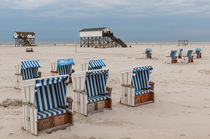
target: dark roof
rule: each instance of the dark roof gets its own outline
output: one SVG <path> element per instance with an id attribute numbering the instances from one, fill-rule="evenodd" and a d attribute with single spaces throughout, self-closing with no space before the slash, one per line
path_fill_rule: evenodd
<path id="1" fill-rule="evenodd" d="M 23 34 L 30 35 L 28 34 L 35 35 L 35 33 L 33 32 L 16 32 L 15 33 L 19 34 Z"/>
<path id="2" fill-rule="evenodd" d="M 107 28 L 105 27 L 101 27 L 99 28 L 87 28 L 80 30 L 80 32 L 87 31 L 101 31 Z"/>

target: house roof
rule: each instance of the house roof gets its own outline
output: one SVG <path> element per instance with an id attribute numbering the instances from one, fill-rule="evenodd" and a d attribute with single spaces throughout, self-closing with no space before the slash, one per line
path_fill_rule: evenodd
<path id="1" fill-rule="evenodd" d="M 108 27 L 101 27 L 99 28 L 87 28 L 80 30 L 80 32 L 84 32 L 93 31 L 102 31 Z"/>

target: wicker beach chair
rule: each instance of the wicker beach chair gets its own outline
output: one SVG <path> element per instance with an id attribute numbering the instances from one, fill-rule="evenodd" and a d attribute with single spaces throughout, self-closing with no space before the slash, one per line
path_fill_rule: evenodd
<path id="1" fill-rule="evenodd" d="M 21 84 L 22 80 L 27 80 L 41 77 L 41 72 L 38 72 L 38 68 L 40 68 L 40 65 L 39 60 L 32 60 L 30 61 L 22 61 L 21 64 L 15 66 L 16 73 L 15 74 L 17 78 L 16 88 L 21 89 Z"/>
<path id="2" fill-rule="evenodd" d="M 150 58 L 151 60 L 152 56 L 152 50 L 150 48 L 146 48 L 145 52 L 146 58 Z"/>
<path id="3" fill-rule="evenodd" d="M 72 58 L 68 59 L 58 59 L 57 62 L 51 63 L 51 71 L 50 71 L 52 76 L 59 75 L 69 75 L 69 83 L 72 83 L 71 74 L 74 73 L 74 69 L 73 71 L 72 67 L 74 64 L 74 62 Z"/>
<path id="4" fill-rule="evenodd" d="M 180 48 L 178 54 L 178 58 L 181 59 L 182 59 L 182 54 L 183 56 L 182 51 L 183 53 L 183 48 Z"/>
<path id="5" fill-rule="evenodd" d="M 101 69 L 106 66 L 106 65 L 103 59 L 94 59 L 96 60 L 91 60 L 87 63 L 83 63 L 81 64 L 82 70 L 82 71 L 91 70 Z"/>
<path id="6" fill-rule="evenodd" d="M 166 63 L 177 63 L 177 58 L 176 53 L 177 55 L 177 50 L 171 50 L 170 55 L 166 56 Z"/>
<path id="7" fill-rule="evenodd" d="M 195 52 L 197 59 L 201 58 L 202 57 L 201 54 L 201 48 L 196 48 Z"/>
<path id="8" fill-rule="evenodd" d="M 187 53 L 185 53 L 182 57 L 182 62 L 187 63 L 193 63 L 193 50 L 188 50 Z"/>
<path id="9" fill-rule="evenodd" d="M 93 71 L 89 71 L 76 73 L 72 76 L 73 81 L 74 97 L 74 101 L 73 105 L 74 111 L 75 111 L 82 114 L 87 116 L 89 112 L 90 113 L 96 112 L 100 111 L 103 111 L 105 108 L 110 109 L 112 108 L 111 89 L 112 90 L 111 88 L 107 87 L 107 82 L 109 71 L 110 70 L 91 70 Z"/>
<path id="10" fill-rule="evenodd" d="M 124 104 L 131 106 L 136 106 L 148 103 L 154 102 L 154 82 L 150 82 L 150 78 L 151 70 L 153 70 L 154 69 L 150 66 L 146 66 L 142 67 L 139 67 L 127 69 L 122 71 L 121 74 L 121 103 Z"/>
<path id="11" fill-rule="evenodd" d="M 71 98 L 67 99 L 66 95 L 67 91 L 69 91 L 67 87 L 68 81 L 67 83 L 68 76 L 64 75 L 62 76 L 55 76 L 47 78 L 41 78 L 23 81 L 22 92 L 23 90 L 24 98 L 24 128 L 25 130 L 30 132 L 35 135 L 38 135 L 38 132 L 43 130 L 47 130 L 47 132 L 49 132 L 57 129 L 66 127 L 72 124 L 73 124 L 73 115 L 71 103 L 66 102 Z M 73 101 L 68 101 L 71 102 Z"/>

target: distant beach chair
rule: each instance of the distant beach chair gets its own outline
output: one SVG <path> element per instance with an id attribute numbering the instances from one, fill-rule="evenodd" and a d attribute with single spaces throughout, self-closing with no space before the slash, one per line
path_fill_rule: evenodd
<path id="1" fill-rule="evenodd" d="M 180 48 L 178 54 L 178 58 L 181 59 L 182 59 L 182 56 L 183 48 Z"/>
<path id="2" fill-rule="evenodd" d="M 145 52 L 146 58 L 150 58 L 151 60 L 152 56 L 152 50 L 150 48 L 146 48 Z"/>
<path id="3" fill-rule="evenodd" d="M 82 71 L 91 70 L 101 69 L 106 66 L 106 65 L 103 59 L 94 59 L 96 60 L 91 60 L 87 63 L 83 63 L 81 64 L 82 70 Z"/>
<path id="4" fill-rule="evenodd" d="M 193 63 L 193 50 L 188 50 L 186 54 L 182 56 L 182 62 L 189 63 Z"/>
<path id="5" fill-rule="evenodd" d="M 21 88 L 21 84 L 22 80 L 27 80 L 36 78 L 40 78 L 41 76 L 41 72 L 38 72 L 38 68 L 40 68 L 40 65 L 39 60 L 32 60 L 30 61 L 22 61 L 21 64 L 15 66 L 16 73 L 15 74 L 17 78 L 17 81 L 16 88 L 19 89 Z"/>
<path id="6" fill-rule="evenodd" d="M 177 55 L 177 50 L 171 50 L 170 55 L 168 56 L 166 56 L 166 63 L 177 63 L 177 58 L 176 53 Z"/>
<path id="7" fill-rule="evenodd" d="M 93 70 L 91 71 L 84 71 L 77 73 L 73 74 L 72 78 L 73 80 L 74 100 L 73 105 L 74 111 L 75 111 L 82 114 L 87 116 L 89 112 L 90 113 L 97 112 L 99 111 L 103 111 L 106 108 L 111 109 L 112 107 L 111 91 L 112 89 L 108 87 L 107 86 L 107 82 L 108 78 L 109 70 Z"/>
<path id="8" fill-rule="evenodd" d="M 154 69 L 150 66 L 146 66 L 142 67 L 138 67 L 124 70 L 121 72 L 121 98 L 120 102 L 123 104 L 125 104 L 131 106 L 136 106 L 140 105 L 154 102 L 154 82 L 150 82 L 150 77 L 151 71 Z"/>
<path id="9" fill-rule="evenodd" d="M 69 83 L 73 83 L 72 82 L 71 74 L 74 73 L 74 69 L 73 71 L 72 67 L 74 64 L 74 62 L 72 58 L 68 59 L 58 59 L 57 62 L 51 63 L 51 71 L 50 71 L 52 76 L 59 75 L 70 75 L 69 78 Z"/>
<path id="10" fill-rule="evenodd" d="M 201 48 L 196 48 L 195 52 L 196 54 L 197 59 L 201 58 L 202 57 L 201 54 Z"/>
<path id="11" fill-rule="evenodd" d="M 25 130 L 30 132 L 35 135 L 38 135 L 38 132 L 47 129 L 47 132 L 51 132 L 57 129 L 64 128 L 73 124 L 73 113 L 71 104 L 65 101 L 71 99 L 66 97 L 67 90 L 68 91 L 69 91 L 67 87 L 68 81 L 67 83 L 68 76 L 64 75 L 62 76 L 58 76 L 43 78 L 35 79 L 24 81 L 23 82 L 22 91 L 23 89 L 24 97 L 24 128 Z"/>

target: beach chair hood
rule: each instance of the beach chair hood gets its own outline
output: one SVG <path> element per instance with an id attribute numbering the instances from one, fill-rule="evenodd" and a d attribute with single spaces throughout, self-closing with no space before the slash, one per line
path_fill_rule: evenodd
<path id="1" fill-rule="evenodd" d="M 60 106 L 65 106 L 66 104 L 66 87 L 68 84 L 68 80 L 67 82 L 68 76 L 61 76 L 59 77 L 43 78 L 35 80 L 35 104 L 37 108 L 38 112 L 40 112 L 56 108 Z M 43 118 L 42 116 L 41 118 Z"/>
<path id="2" fill-rule="evenodd" d="M 131 85 L 135 87 L 135 91 L 141 90 L 147 88 L 149 88 L 149 75 L 152 73 L 150 72 L 154 69 L 150 66 L 146 66 L 142 67 L 139 67 L 133 68 L 133 73 L 131 83 Z"/>
<path id="3" fill-rule="evenodd" d="M 21 64 L 21 69 L 22 79 L 25 80 L 36 78 L 39 76 L 38 73 L 38 69 L 40 66 L 39 60 L 34 60 L 30 61 L 22 61 Z"/>
<path id="4" fill-rule="evenodd" d="M 21 63 L 21 67 L 22 69 L 35 68 L 39 68 L 40 66 L 39 60 L 33 60 L 31 61 L 22 61 Z"/>
<path id="5" fill-rule="evenodd" d="M 88 69 L 90 70 L 97 69 L 102 69 L 102 67 L 106 66 L 106 65 L 102 59 L 97 59 L 99 60 L 91 60 L 89 61 L 89 65 Z"/>
<path id="6" fill-rule="evenodd" d="M 57 62 L 57 70 L 59 74 L 60 75 L 64 75 L 73 73 L 72 72 L 72 65 L 74 65 L 74 63 L 73 59 L 58 59 Z"/>

